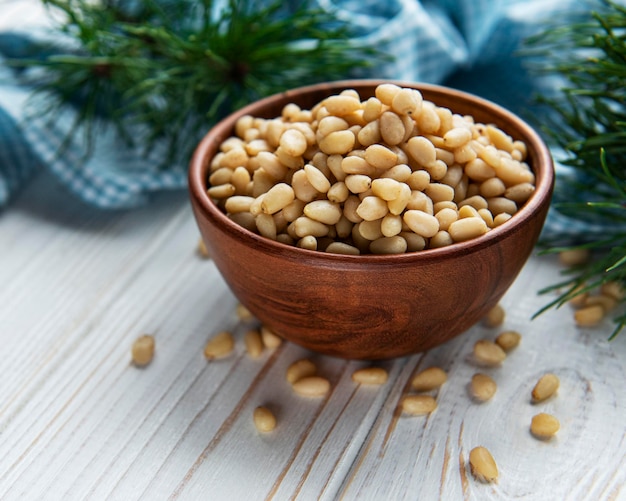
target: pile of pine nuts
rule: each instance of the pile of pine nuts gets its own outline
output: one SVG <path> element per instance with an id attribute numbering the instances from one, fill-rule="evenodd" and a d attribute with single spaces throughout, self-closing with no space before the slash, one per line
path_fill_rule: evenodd
<path id="1" fill-rule="evenodd" d="M 419 91 L 387 83 L 376 88 L 374 97 L 362 101 L 357 91 L 350 89 L 324 99 L 308 111 L 292 103 L 285 106 L 280 117 L 265 119 L 245 115 L 235 125 L 235 135 L 225 140 L 211 162 L 208 178 L 208 194 L 231 219 L 249 230 L 276 241 L 308 249 L 345 254 L 395 254 L 445 246 L 480 236 L 511 218 L 534 191 L 535 176 L 526 162 L 527 146 L 493 125 L 476 123 L 471 116 L 462 116 L 424 99 Z"/>

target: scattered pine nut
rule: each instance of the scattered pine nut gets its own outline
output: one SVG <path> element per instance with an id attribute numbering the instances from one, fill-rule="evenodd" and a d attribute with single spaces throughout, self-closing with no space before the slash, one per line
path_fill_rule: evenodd
<path id="1" fill-rule="evenodd" d="M 270 349 L 276 348 L 281 345 L 282 339 L 266 326 L 262 326 L 260 331 L 263 342 L 265 346 Z"/>
<path id="2" fill-rule="evenodd" d="M 479 481 L 487 483 L 497 481 L 498 475 L 498 469 L 495 461 L 489 450 L 484 447 L 480 446 L 471 450 L 469 457 L 470 470 L 473 476 Z"/>
<path id="3" fill-rule="evenodd" d="M 585 299 L 583 307 L 587 307 L 595 305 L 600 305 L 603 309 L 605 314 L 611 311 L 617 304 L 617 300 L 613 297 L 608 295 L 602 294 L 595 294 L 593 295 L 588 295 Z"/>
<path id="4" fill-rule="evenodd" d="M 326 395 L 330 389 L 330 382 L 325 378 L 318 376 L 307 376 L 309 377 L 304 377 L 296 381 L 292 384 L 292 387 L 297 394 L 306 397 L 321 397 Z"/>
<path id="5" fill-rule="evenodd" d="M 429 414 L 437 408 L 437 403 L 434 397 L 427 395 L 406 395 L 401 402 L 401 408 L 403 412 L 413 415 L 424 415 Z"/>
<path id="6" fill-rule="evenodd" d="M 238 303 L 236 307 L 236 315 L 241 321 L 248 322 L 256 319 L 254 316 L 247 307 L 240 303 Z"/>
<path id="7" fill-rule="evenodd" d="M 497 344 L 489 340 L 483 339 L 475 342 L 473 353 L 475 360 L 482 365 L 489 366 L 496 366 L 502 363 L 506 358 L 506 352 Z"/>
<path id="8" fill-rule="evenodd" d="M 546 413 L 539 413 L 532 418 L 530 428 L 531 433 L 537 438 L 545 440 L 554 436 L 560 430 L 560 421 L 555 417 Z"/>
<path id="9" fill-rule="evenodd" d="M 588 292 L 578 292 L 570 299 L 569 299 L 568 303 L 572 308 L 578 309 L 584 306 L 586 301 L 589 294 Z M 585 285 L 581 284 L 576 290 L 577 291 L 584 289 Z"/>
<path id="10" fill-rule="evenodd" d="M 411 383 L 411 387 L 415 390 L 420 392 L 433 390 L 438 388 L 447 381 L 447 373 L 442 369 L 438 367 L 430 367 L 425 369 L 414 376 Z"/>
<path id="11" fill-rule="evenodd" d="M 600 290 L 601 294 L 606 295 L 613 297 L 616 301 L 620 301 L 626 296 L 626 292 L 624 288 L 620 283 L 613 281 L 607 282 L 601 285 Z"/>
<path id="12" fill-rule="evenodd" d="M 136 366 L 141 367 L 148 365 L 152 360 L 154 355 L 155 343 L 154 337 L 150 335 L 145 334 L 138 337 L 134 342 L 131 349 L 132 361 Z"/>
<path id="13" fill-rule="evenodd" d="M 547 373 L 540 378 L 535 385 L 531 393 L 533 402 L 540 402 L 546 400 L 557 392 L 560 382 L 559 378 L 555 374 Z"/>
<path id="14" fill-rule="evenodd" d="M 473 398 L 478 401 L 484 402 L 492 398 L 497 389 L 497 384 L 489 375 L 478 373 L 472 377 L 470 385 L 470 392 Z"/>
<path id="15" fill-rule="evenodd" d="M 204 347 L 204 354 L 207 359 L 210 360 L 226 357 L 234 350 L 234 339 L 231 333 L 227 331 L 222 331 L 211 338 Z"/>
<path id="16" fill-rule="evenodd" d="M 253 414 L 253 419 L 255 426 L 258 431 L 266 433 L 271 431 L 275 429 L 277 423 L 276 418 L 269 408 L 264 406 L 260 406 L 255 408 Z"/>
<path id="17" fill-rule="evenodd" d="M 574 319 L 576 324 L 581 327 L 590 327 L 598 325 L 603 319 L 605 314 L 604 309 L 601 305 L 595 305 L 584 307 L 575 311 L 574 314 Z"/>
<path id="18" fill-rule="evenodd" d="M 251 329 L 247 331 L 244 336 L 244 342 L 248 355 L 253 358 L 256 358 L 260 356 L 264 348 L 263 342 L 260 334 L 258 330 Z"/>
<path id="19" fill-rule="evenodd" d="M 210 259 L 210 255 L 203 239 L 201 237 L 198 242 L 197 248 L 197 252 L 200 257 L 204 259 Z"/>
<path id="20" fill-rule="evenodd" d="M 352 380 L 357 383 L 361 384 L 374 385 L 381 385 L 387 382 L 388 376 L 388 372 L 384 368 L 380 367 L 367 367 L 355 371 L 352 375 Z"/>
<path id="21" fill-rule="evenodd" d="M 505 331 L 498 335 L 495 340 L 496 344 L 499 346 L 507 353 L 512 350 L 518 346 L 521 340 L 521 336 L 518 332 L 514 331 Z"/>
<path id="22" fill-rule="evenodd" d="M 294 362 L 287 368 L 286 373 L 286 378 L 289 383 L 293 384 L 297 381 L 305 377 L 313 376 L 317 373 L 317 368 L 315 364 L 309 359 L 304 358 L 298 360 Z"/>
<path id="23" fill-rule="evenodd" d="M 482 321 L 483 324 L 488 327 L 496 327 L 502 325 L 504 321 L 505 317 L 505 312 L 503 308 L 498 304 L 491 309 L 485 316 Z"/>
<path id="24" fill-rule="evenodd" d="M 565 266 L 573 266 L 583 264 L 588 262 L 590 258 L 590 253 L 589 249 L 583 249 L 579 248 L 577 249 L 570 249 L 562 251 L 558 254 L 559 262 Z"/>

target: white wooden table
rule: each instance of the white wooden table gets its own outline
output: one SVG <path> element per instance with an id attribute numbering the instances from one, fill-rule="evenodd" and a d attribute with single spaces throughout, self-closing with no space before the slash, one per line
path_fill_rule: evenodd
<path id="1" fill-rule="evenodd" d="M 200 259 L 195 251 L 198 235 L 185 193 L 162 194 L 150 206 L 130 212 L 98 212 L 72 199 L 47 176 L 39 176 L 0 217 L 0 500 L 17 500 L 289 500 L 466 500 L 626 500 L 626 333 L 609 344 L 610 320 L 593 330 L 576 328 L 569 307 L 550 311 L 531 322 L 531 316 L 550 299 L 536 292 L 559 279 L 559 267 L 554 258 L 533 256 L 503 300 L 508 315 L 502 328 L 491 329 L 478 325 L 456 339 L 429 352 L 382 363 L 391 376 L 383 387 L 357 386 L 351 379 L 352 371 L 369 364 L 316 355 L 288 342 L 254 360 L 245 353 L 241 337 L 248 327 L 235 316 L 236 302 L 211 261 Z M 500 368 L 487 370 L 500 385 L 493 400 L 479 405 L 468 397 L 467 384 L 477 369 L 469 358 L 474 341 L 506 329 L 519 330 L 524 340 Z M 428 417 L 410 417 L 398 412 L 398 402 L 407 391 L 413 374 L 433 364 L 445 368 L 450 380 L 435 394 L 439 408 Z M 326 398 L 308 399 L 295 395 L 284 378 L 287 365 L 302 357 L 311 357 L 333 386 Z M 491 450 L 501 471 L 498 484 L 480 484 L 469 474 L 468 452 L 479 444 Z M 207 339 L 222 329 L 233 329 L 238 339 L 234 355 L 208 363 L 202 352 Z M 562 427 L 555 439 L 542 443 L 529 434 L 530 417 L 543 410 L 559 417 Z M 156 336 L 156 358 L 142 370 L 130 364 L 130 343 L 144 332 Z M 38 18 L 32 0 L 3 0 L 0 27 Z M 562 379 L 557 397 L 537 406 L 530 403 L 530 392 L 538 377 L 550 370 Z M 252 411 L 259 405 L 268 405 L 277 414 L 278 428 L 269 434 L 259 434 L 252 423 Z"/>
<path id="2" fill-rule="evenodd" d="M 369 364 L 316 355 L 288 342 L 254 360 L 246 354 L 241 337 L 247 327 L 235 315 L 236 302 L 211 261 L 200 259 L 195 250 L 198 234 L 185 193 L 164 194 L 148 207 L 128 212 L 97 212 L 71 199 L 51 179 L 41 175 L 0 218 L 0 500 L 149 500 L 172 499 L 248 500 L 252 499 L 445 500 L 468 499 L 585 500 L 626 499 L 626 334 L 609 343 L 610 320 L 596 329 L 576 329 L 569 306 L 529 319 L 549 299 L 536 291 L 559 278 L 559 267 L 553 258 L 533 256 L 502 302 L 508 315 L 502 328 L 490 329 L 479 324 L 454 340 L 426 353 L 384 362 L 391 378 L 383 387 L 357 386 L 351 379 L 352 371 Z M 500 385 L 492 401 L 479 405 L 468 397 L 467 384 L 477 369 L 469 358 L 475 340 L 493 337 L 503 329 L 519 330 L 524 340 L 500 368 L 487 370 Z M 406 393 L 413 373 L 431 365 L 439 365 L 449 372 L 449 380 L 436 394 L 439 408 L 427 418 L 399 414 L 398 401 Z M 302 357 L 312 357 L 333 386 L 327 398 L 305 398 L 295 395 L 284 378 L 287 365 Z M 468 452 L 479 444 L 491 450 L 501 471 L 498 484 L 481 484 L 471 476 L 468 466 Z M 237 336 L 236 353 L 225 359 L 208 363 L 202 352 L 207 339 L 221 329 L 233 329 Z M 143 332 L 156 336 L 157 352 L 152 364 L 140 370 L 130 363 L 130 343 Z M 558 416 L 562 427 L 555 439 L 543 443 L 528 433 L 531 416 L 544 410 Z M 538 377 L 550 370 L 562 379 L 558 396 L 542 404 L 530 404 L 530 392 Z M 267 435 L 255 431 L 252 410 L 263 403 L 277 414 L 278 427 Z"/>

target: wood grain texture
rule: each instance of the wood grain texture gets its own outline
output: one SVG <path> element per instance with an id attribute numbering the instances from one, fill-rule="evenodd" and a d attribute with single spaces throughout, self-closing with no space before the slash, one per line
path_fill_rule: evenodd
<path id="1" fill-rule="evenodd" d="M 532 314 L 549 300 L 535 292 L 559 278 L 559 268 L 554 258 L 533 256 L 502 300 L 508 316 L 502 329 L 516 329 L 523 335 L 522 343 L 499 368 L 485 370 L 499 383 L 493 400 L 478 405 L 468 397 L 467 384 L 478 369 L 469 357 L 475 340 L 494 337 L 500 331 L 477 325 L 456 339 L 426 353 L 381 362 L 389 372 L 389 381 L 382 387 L 359 386 L 351 380 L 351 372 L 369 363 L 316 355 L 288 342 L 254 360 L 245 354 L 241 337 L 248 327 L 235 317 L 236 301 L 212 262 L 199 259 L 194 250 L 199 237 L 185 193 L 159 195 L 151 206 L 131 212 L 99 212 L 72 200 L 51 178 L 41 174 L 0 217 L 0 497 L 3 501 L 78 500 L 317 500 L 563 500 L 602 501 L 626 499 L 626 385 L 626 334 L 607 342 L 612 326 L 608 320 L 593 330 L 576 328 L 569 308 L 549 312 L 531 321 Z M 403 416 L 397 406 L 416 372 L 434 364 L 448 370 L 449 381 L 435 393 L 439 407 L 428 417 Z M 302 357 L 311 357 L 333 386 L 326 398 L 308 399 L 296 396 L 284 379 L 288 364 Z M 477 445 L 489 447 L 499 466 L 501 479 L 494 486 L 476 482 L 466 465 L 470 449 Z M 238 341 L 233 356 L 209 364 L 201 353 L 207 338 L 223 329 L 232 329 Z M 558 416 L 562 427 L 554 441 L 537 441 L 528 433 L 532 414 L 545 411 Z M 156 357 L 149 366 L 140 370 L 130 364 L 131 341 L 145 332 L 156 337 Z M 544 403 L 532 405 L 529 394 L 538 377 L 549 370 L 561 379 L 559 394 Z M 259 435 L 251 419 L 254 407 L 267 404 L 279 420 L 273 433 Z M 0 0 L 0 26 L 37 3 L 30 1 Z"/>
<path id="2" fill-rule="evenodd" d="M 558 278 L 559 268 L 553 258 L 533 256 L 502 301 L 508 315 L 502 329 L 517 329 L 524 338 L 499 369 L 476 368 L 470 355 L 475 340 L 494 337 L 500 331 L 477 325 L 458 338 L 425 353 L 379 363 L 389 370 L 389 381 L 382 387 L 359 386 L 350 379 L 353 371 L 371 363 L 317 355 L 288 342 L 254 360 L 245 353 L 242 338 L 248 326 L 235 317 L 236 301 L 211 261 L 202 260 L 194 253 L 198 235 L 185 193 L 165 195 L 149 207 L 126 213 L 101 213 L 67 201 L 64 193 L 49 189 L 49 179 L 38 179 L 0 219 L 0 278 L 0 342 L 3 347 L 0 384 L 0 500 L 11 500 L 300 499 L 446 499 L 605 500 L 626 498 L 626 438 L 624 433 L 626 336 L 608 344 L 610 321 L 595 329 L 576 329 L 570 308 L 551 311 L 531 321 L 530 316 L 548 300 L 535 292 Z M 410 379 L 419 370 L 435 364 L 448 371 L 449 381 L 435 393 L 439 407 L 429 417 L 405 416 L 398 411 L 398 402 L 410 389 Z M 305 356 L 312 358 L 333 386 L 327 398 L 309 399 L 295 395 L 284 378 L 288 364 Z M 478 445 L 489 447 L 501 470 L 498 485 L 480 484 L 470 475 L 467 462 L 470 449 Z M 207 339 L 221 329 L 232 329 L 237 339 L 235 354 L 225 359 L 207 363 L 201 352 Z M 539 442 L 528 433 L 532 414 L 545 411 L 557 415 L 563 428 L 551 442 Z M 140 369 L 130 365 L 130 347 L 136 335 L 151 333 L 156 337 L 156 357 L 148 367 Z M 479 405 L 469 398 L 467 385 L 476 371 L 486 371 L 499 383 L 493 400 Z M 562 379 L 558 396 L 540 404 L 531 404 L 530 391 L 540 375 L 551 370 Z M 254 427 L 251 414 L 257 405 L 268 405 L 278 417 L 277 430 L 261 436 Z"/>

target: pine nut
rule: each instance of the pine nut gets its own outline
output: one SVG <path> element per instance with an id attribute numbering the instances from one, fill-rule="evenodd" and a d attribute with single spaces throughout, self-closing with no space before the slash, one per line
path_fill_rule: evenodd
<path id="1" fill-rule="evenodd" d="M 244 335 L 244 343 L 247 352 L 250 357 L 254 358 L 258 358 L 262 353 L 264 347 L 262 339 L 259 330 L 248 330 Z"/>
<path id="2" fill-rule="evenodd" d="M 489 340 L 483 339 L 476 342 L 474 346 L 473 353 L 475 361 L 482 365 L 489 366 L 496 366 L 501 364 L 506 358 L 506 353 L 499 345 Z"/>
<path id="3" fill-rule="evenodd" d="M 557 391 L 560 385 L 560 380 L 555 374 L 549 373 L 542 376 L 535 385 L 531 393 L 533 402 L 541 402 L 553 396 Z"/>
<path id="4" fill-rule="evenodd" d="M 343 131 L 336 131 L 330 133 L 319 141 L 319 147 L 321 151 L 327 154 L 338 154 L 343 155 L 348 153 L 353 147 L 356 140 L 354 133 L 348 129 Z"/>
<path id="5" fill-rule="evenodd" d="M 489 229 L 484 220 L 480 217 L 470 217 L 466 218 L 463 218 L 453 222 L 450 224 L 447 231 L 455 242 L 460 242 L 470 240 L 486 233 Z"/>
<path id="6" fill-rule="evenodd" d="M 263 213 L 269 214 L 273 214 L 287 206 L 296 199 L 293 187 L 285 183 L 279 183 L 272 187 L 265 195 L 261 203 L 261 209 Z"/>
<path id="7" fill-rule="evenodd" d="M 390 237 L 398 235 L 402 230 L 403 225 L 401 216 L 390 213 L 384 216 L 381 222 L 381 230 L 382 234 L 386 237 Z"/>
<path id="8" fill-rule="evenodd" d="M 326 248 L 325 252 L 337 254 L 348 255 L 359 255 L 360 251 L 357 247 L 347 244 L 343 242 L 333 242 Z"/>
<path id="9" fill-rule="evenodd" d="M 503 181 L 500 178 L 494 177 L 487 180 L 480 184 L 479 190 L 481 196 L 487 198 L 498 197 L 503 195 L 507 189 Z"/>
<path id="10" fill-rule="evenodd" d="M 155 345 L 155 341 L 152 335 L 145 334 L 140 336 L 133 342 L 131 350 L 132 361 L 135 366 L 142 367 L 148 365 L 152 360 L 154 356 Z"/>
<path id="11" fill-rule="evenodd" d="M 437 159 L 435 146 L 427 138 L 420 136 L 415 136 L 408 140 L 407 145 L 407 153 L 420 165 L 424 167 L 434 165 Z"/>
<path id="12" fill-rule="evenodd" d="M 391 102 L 391 107 L 393 111 L 400 115 L 406 115 L 415 116 L 420 112 L 422 105 L 422 96 L 420 92 L 416 90 L 407 88 L 403 88 L 394 95 Z"/>
<path id="13" fill-rule="evenodd" d="M 211 338 L 206 344 L 204 348 L 204 355 L 209 360 L 217 359 L 225 357 L 231 354 L 234 348 L 234 339 L 231 333 L 227 331 L 222 331 Z"/>
<path id="14" fill-rule="evenodd" d="M 589 327 L 597 325 L 603 320 L 605 314 L 604 309 L 601 305 L 597 305 L 588 306 L 575 311 L 574 316 L 575 323 L 579 326 L 584 327 Z"/>
<path id="15" fill-rule="evenodd" d="M 478 373 L 473 375 L 470 385 L 470 392 L 473 398 L 481 402 L 491 399 L 497 390 L 497 384 L 489 375 Z"/>
<path id="16" fill-rule="evenodd" d="M 388 207 L 386 201 L 376 196 L 366 196 L 361 202 L 356 211 L 361 218 L 366 221 L 372 221 L 383 218 L 388 212 Z"/>
<path id="17" fill-rule="evenodd" d="M 267 326 L 263 325 L 260 330 L 260 331 L 264 346 L 270 349 L 276 348 L 281 345 L 282 339 L 276 334 Z"/>
<path id="18" fill-rule="evenodd" d="M 532 417 L 530 428 L 531 433 L 537 438 L 544 440 L 552 438 L 560 429 L 560 421 L 555 417 L 546 413 L 540 413 Z"/>
<path id="19" fill-rule="evenodd" d="M 293 225 L 296 235 L 301 238 L 309 235 L 317 237 L 322 237 L 327 235 L 329 231 L 329 227 L 325 224 L 305 216 L 301 216 L 294 221 Z"/>
<path id="20" fill-rule="evenodd" d="M 334 225 L 340 220 L 343 214 L 341 207 L 339 205 L 328 200 L 316 200 L 307 204 L 304 208 L 303 213 L 309 218 L 327 225 Z"/>
<path id="21" fill-rule="evenodd" d="M 498 304 L 488 311 L 484 318 L 482 320 L 483 324 L 488 327 L 496 327 L 502 325 L 504 321 L 505 317 L 505 311 L 502 306 Z"/>
<path id="22" fill-rule="evenodd" d="M 340 116 L 347 115 L 360 109 L 361 105 L 359 99 L 345 95 L 330 96 L 324 100 L 324 105 L 329 112 L 333 115 Z"/>
<path id="23" fill-rule="evenodd" d="M 264 406 L 260 406 L 255 408 L 253 412 L 253 419 L 256 429 L 260 432 L 266 433 L 273 431 L 276 427 L 277 422 L 275 417 L 271 410 Z"/>
<path id="24" fill-rule="evenodd" d="M 439 230 L 439 222 L 436 217 L 419 210 L 407 210 L 404 214 L 403 219 L 410 229 L 417 234 L 426 238 L 433 237 Z"/>
<path id="25" fill-rule="evenodd" d="M 305 164 L 304 169 L 305 173 L 309 182 L 318 192 L 322 193 L 326 193 L 331 188 L 331 184 L 327 177 L 317 168 L 311 164 Z"/>
<path id="26" fill-rule="evenodd" d="M 437 389 L 447 381 L 447 374 L 443 369 L 434 366 L 423 370 L 414 376 L 411 382 L 411 386 L 415 391 L 422 392 L 429 391 Z"/>
<path id="27" fill-rule="evenodd" d="M 424 415 L 429 414 L 436 409 L 437 405 L 435 398 L 429 395 L 406 395 L 401 401 L 401 408 L 403 412 L 413 415 Z"/>
<path id="28" fill-rule="evenodd" d="M 391 178 L 379 178 L 372 181 L 371 186 L 373 194 L 386 201 L 395 200 L 402 194 L 404 183 L 399 182 Z"/>
<path id="29" fill-rule="evenodd" d="M 286 154 L 295 157 L 303 155 L 308 146 L 305 136 L 299 131 L 295 129 L 287 129 L 281 136 L 279 144 Z"/>
<path id="30" fill-rule="evenodd" d="M 411 198 L 411 190 L 409 186 L 404 183 L 400 183 L 401 189 L 399 194 L 397 198 L 388 201 L 387 203 L 390 213 L 394 215 L 400 215 L 406 208 L 408 203 Z"/>
<path id="31" fill-rule="evenodd" d="M 242 321 L 247 322 L 254 320 L 255 318 L 254 316 L 247 307 L 240 303 L 239 302 L 236 306 L 235 311 L 237 318 Z"/>
<path id="32" fill-rule="evenodd" d="M 372 144 L 366 148 L 364 157 L 367 162 L 378 169 L 390 169 L 398 163 L 398 155 L 385 146 L 378 144 Z"/>
<path id="33" fill-rule="evenodd" d="M 492 197 L 487 199 L 488 204 L 488 208 L 493 215 L 498 215 L 502 213 L 511 214 L 515 214 L 517 211 L 517 206 L 515 202 L 504 197 Z"/>
<path id="34" fill-rule="evenodd" d="M 460 147 L 468 143 L 471 139 L 472 135 L 469 129 L 464 127 L 459 127 L 448 130 L 443 137 L 445 147 L 451 149 L 455 149 Z"/>
<path id="35" fill-rule="evenodd" d="M 430 239 L 429 244 L 431 248 L 438 248 L 451 245 L 455 242 L 447 231 L 441 230 Z"/>
<path id="36" fill-rule="evenodd" d="M 439 129 L 441 125 L 440 119 L 434 108 L 423 103 L 421 111 L 416 120 L 419 131 L 423 134 L 432 134 L 436 133 Z"/>
<path id="37" fill-rule="evenodd" d="M 375 97 L 382 103 L 391 106 L 394 98 L 399 91 L 400 93 L 401 87 L 394 84 L 388 83 L 383 83 L 385 84 L 378 85 L 375 90 Z"/>
<path id="38" fill-rule="evenodd" d="M 382 103 L 377 97 L 372 97 L 364 102 L 363 109 L 363 116 L 364 120 L 368 122 L 372 122 L 379 118 L 379 117 L 382 112 Z"/>
<path id="39" fill-rule="evenodd" d="M 593 295 L 587 295 L 584 301 L 583 305 L 586 307 L 596 305 L 600 305 L 603 309 L 605 314 L 611 311 L 617 304 L 617 300 L 613 297 L 608 295 L 600 294 L 595 294 Z"/>
<path id="40" fill-rule="evenodd" d="M 406 131 L 402 121 L 396 113 L 389 111 L 384 111 L 379 118 L 380 124 L 380 133 L 382 138 L 387 144 L 392 146 L 400 144 L 403 141 Z"/>
<path id="41" fill-rule="evenodd" d="M 625 296 L 625 291 L 623 286 L 619 282 L 611 281 L 602 284 L 600 288 L 600 292 L 605 295 L 612 297 L 617 301 L 621 301 Z"/>
<path id="42" fill-rule="evenodd" d="M 407 242 L 403 237 L 396 235 L 395 236 L 385 237 L 385 236 L 378 238 L 371 242 L 369 249 L 371 253 L 380 255 L 385 254 L 398 254 L 405 253 L 407 249 Z"/>
<path id="43" fill-rule="evenodd" d="M 207 194 L 212 198 L 219 199 L 224 199 L 229 197 L 235 194 L 236 190 L 235 186 L 230 183 L 224 183 L 226 184 L 212 186 L 207 190 Z"/>
<path id="44" fill-rule="evenodd" d="M 388 373 L 384 368 L 380 367 L 370 367 L 357 370 L 352 374 L 352 380 L 357 383 L 361 384 L 372 385 L 381 385 L 387 382 L 388 377 Z"/>
<path id="45" fill-rule="evenodd" d="M 531 183 L 526 182 L 514 185 L 506 189 L 504 193 L 505 197 L 519 204 L 522 204 L 528 200 L 535 190 L 535 186 Z"/>
<path id="46" fill-rule="evenodd" d="M 317 367 L 310 359 L 304 358 L 296 361 L 289 365 L 286 371 L 286 378 L 289 383 L 292 384 L 301 379 L 305 377 L 314 376 L 317 371 Z"/>
<path id="47" fill-rule="evenodd" d="M 482 482 L 488 483 L 497 481 L 498 477 L 498 470 L 497 465 L 491 453 L 484 447 L 480 446 L 471 450 L 469 457 L 470 470 L 473 476 L 478 480 Z"/>
<path id="48" fill-rule="evenodd" d="M 321 397 L 326 395 L 330 390 L 330 382 L 325 378 L 318 376 L 307 376 L 299 379 L 292 384 L 292 387 L 297 394 L 306 397 Z"/>
<path id="49" fill-rule="evenodd" d="M 206 245 L 203 239 L 201 237 L 198 241 L 197 250 L 198 255 L 203 259 L 210 259 L 210 254 Z"/>
<path id="50" fill-rule="evenodd" d="M 518 346 L 521 340 L 521 336 L 518 332 L 514 331 L 506 331 L 501 333 L 496 337 L 495 342 L 507 353 Z"/>

